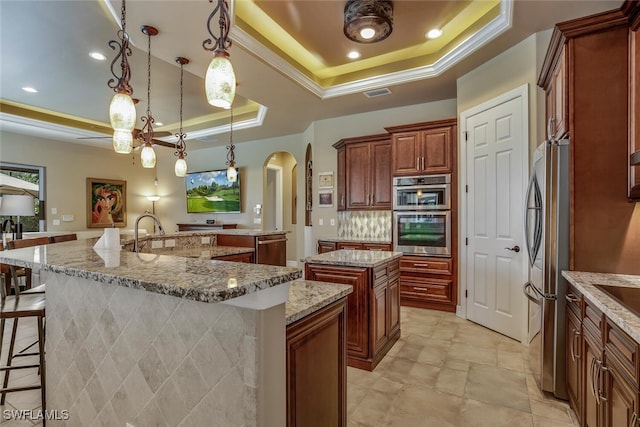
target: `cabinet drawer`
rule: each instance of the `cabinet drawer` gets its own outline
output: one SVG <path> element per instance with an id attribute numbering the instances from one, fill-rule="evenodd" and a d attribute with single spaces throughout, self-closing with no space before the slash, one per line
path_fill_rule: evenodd
<path id="1" fill-rule="evenodd" d="M 414 272 L 434 274 L 451 275 L 452 273 L 452 260 L 449 258 L 435 258 L 402 256 L 400 263 L 400 269 L 404 272 Z"/>
<path id="2" fill-rule="evenodd" d="M 605 347 L 608 358 L 616 359 L 616 361 L 626 376 L 633 381 L 634 386 L 638 388 L 638 371 L 639 367 L 638 362 L 638 344 L 622 330 L 608 319 L 606 320 Z"/>
<path id="3" fill-rule="evenodd" d="M 391 251 L 391 245 L 389 244 L 375 243 L 364 243 L 362 244 L 362 248 L 363 250 L 382 251 Z"/>
<path id="4" fill-rule="evenodd" d="M 390 280 L 399 275 L 400 271 L 400 265 L 399 260 L 398 260 L 390 262 L 387 266 L 387 272 Z"/>
<path id="5" fill-rule="evenodd" d="M 354 243 L 338 242 L 337 245 L 337 249 L 339 250 L 343 249 L 362 250 L 362 244 L 360 243 Z"/>
<path id="6" fill-rule="evenodd" d="M 578 319 L 582 319 L 583 315 L 582 314 L 582 303 L 583 297 L 575 288 L 568 284 L 567 291 L 565 297 L 566 304 L 567 308 L 573 312 Z"/>
<path id="7" fill-rule="evenodd" d="M 387 266 L 380 266 L 382 267 L 378 267 L 373 270 L 373 277 L 374 287 L 376 287 L 382 284 L 382 285 L 386 285 L 388 278 Z"/>
<path id="8" fill-rule="evenodd" d="M 401 297 L 406 298 L 418 299 L 439 302 L 450 303 L 453 301 L 452 292 L 452 280 L 430 279 L 416 280 L 410 280 L 400 279 L 400 287 Z"/>
<path id="9" fill-rule="evenodd" d="M 602 333 L 604 324 L 604 317 L 602 312 L 591 303 L 585 299 L 584 308 L 583 327 L 602 343 L 603 337 Z"/>

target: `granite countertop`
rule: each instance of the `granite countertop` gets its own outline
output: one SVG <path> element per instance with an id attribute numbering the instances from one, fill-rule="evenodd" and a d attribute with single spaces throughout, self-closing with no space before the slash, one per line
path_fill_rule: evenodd
<path id="1" fill-rule="evenodd" d="M 257 237 L 264 236 L 276 235 L 287 234 L 291 231 L 281 230 L 269 230 L 247 229 L 224 229 L 222 230 L 218 230 L 212 231 L 212 234 L 224 234 L 244 236 L 253 236 Z"/>
<path id="2" fill-rule="evenodd" d="M 592 303 L 617 325 L 636 341 L 640 343 L 640 317 L 629 310 L 607 294 L 596 287 L 595 284 L 627 287 L 640 288 L 640 276 L 616 274 L 583 272 L 575 271 L 563 271 L 562 274 L 584 297 Z"/>
<path id="3" fill-rule="evenodd" d="M 324 241 L 340 243 L 363 243 L 386 244 L 392 244 L 391 240 L 386 239 L 364 239 L 342 238 L 335 237 L 329 238 L 325 238 L 321 237 L 317 239 L 320 241 Z"/>
<path id="4" fill-rule="evenodd" d="M 353 291 L 352 286 L 339 284 L 315 281 L 301 280 L 296 280 L 290 283 L 289 296 L 286 306 L 286 324 L 288 325 L 297 321 L 315 312 L 349 294 Z"/>
<path id="5" fill-rule="evenodd" d="M 356 250 L 344 249 L 306 257 L 303 261 L 306 263 L 332 265 L 339 265 L 361 267 L 375 267 L 386 263 L 402 256 L 402 252 L 382 251 Z"/>
<path id="6" fill-rule="evenodd" d="M 93 249 L 94 238 L 69 242 L 4 251 L 0 252 L 0 263 L 8 264 L 89 279 L 104 283 L 109 283 L 204 302 L 219 302 L 292 281 L 301 277 L 303 272 L 296 268 L 239 263 L 148 253 L 137 254 L 126 251 L 103 251 L 99 253 Z"/>
<path id="7" fill-rule="evenodd" d="M 209 260 L 213 258 L 224 256 L 240 254 L 251 253 L 255 252 L 255 248 L 241 247 L 219 246 L 210 246 L 208 247 L 178 247 L 168 248 L 150 249 L 147 253 L 162 255 L 168 255 L 191 258 L 197 258 L 205 260 Z"/>

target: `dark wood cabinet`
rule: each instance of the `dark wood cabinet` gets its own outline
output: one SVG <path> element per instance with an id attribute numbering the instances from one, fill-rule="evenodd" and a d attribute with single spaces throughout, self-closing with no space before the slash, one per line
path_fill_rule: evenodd
<path id="1" fill-rule="evenodd" d="M 569 270 L 640 274 L 640 225 L 633 218 L 634 204 L 628 202 L 631 191 L 638 182 L 638 166 L 630 166 L 630 149 L 637 139 L 638 111 L 634 101 L 640 96 L 634 91 L 638 81 L 637 56 L 634 45 L 638 40 L 637 32 L 640 6 L 639 1 L 625 1 L 621 7 L 614 10 L 560 23 L 555 26 L 537 84 L 544 89 L 547 97 L 546 113 L 549 138 L 569 138 L 570 166 L 568 180 L 570 184 L 569 209 Z"/>
<path id="2" fill-rule="evenodd" d="M 640 200 L 640 12 L 636 11 L 630 30 L 629 37 L 629 74 L 630 78 L 629 103 L 629 150 L 628 197 L 633 200 Z"/>
<path id="3" fill-rule="evenodd" d="M 573 287 L 569 286 L 567 291 L 566 322 L 566 340 L 567 346 L 566 363 L 567 373 L 566 377 L 569 402 L 576 415 L 581 426 L 598 427 L 637 426 L 640 395 L 638 384 L 640 373 L 640 345 L 610 320 L 590 300 L 584 300 Z"/>
<path id="4" fill-rule="evenodd" d="M 328 306 L 287 326 L 286 333 L 286 353 L 287 423 L 287 427 L 323 427 L 327 426 L 346 427 L 347 423 L 346 410 L 346 356 L 347 312 L 345 297 Z"/>
<path id="5" fill-rule="evenodd" d="M 375 267 L 357 267 L 337 266 L 306 263 L 305 268 L 305 279 L 310 280 L 352 285 L 354 290 L 347 298 L 348 325 L 347 330 L 347 362 L 349 366 L 372 371 L 400 336 L 399 273 L 399 264 L 397 258 L 385 264 Z"/>
<path id="6" fill-rule="evenodd" d="M 342 139 L 332 146 L 338 150 L 338 210 L 378 210 L 391 209 L 392 203 L 391 151 L 391 140 L 388 134 L 375 135 Z M 341 180 L 344 184 L 344 189 L 342 190 Z"/>
<path id="7" fill-rule="evenodd" d="M 453 258 L 441 258 L 403 255 L 400 262 L 400 290 L 401 304 L 407 306 L 435 309 L 451 312 L 455 312 L 457 301 L 457 287 L 453 275 Z"/>
<path id="8" fill-rule="evenodd" d="M 384 128 L 392 134 L 392 157 L 393 161 L 392 172 L 394 176 L 418 175 L 427 174 L 452 173 L 454 158 L 453 153 L 457 138 L 457 119 L 450 119 L 440 121 Z"/>
<path id="9" fill-rule="evenodd" d="M 237 254 L 221 256 L 216 257 L 212 258 L 213 260 L 224 261 L 236 262 L 249 263 L 254 263 L 254 253 L 244 253 L 242 254 Z"/>
<path id="10" fill-rule="evenodd" d="M 286 265 L 286 244 L 287 240 L 285 233 L 280 234 L 275 234 L 255 236 L 249 235 L 225 234 L 216 234 L 216 243 L 220 246 L 245 247 L 254 248 L 255 262 L 257 264 L 284 266 Z"/>
<path id="11" fill-rule="evenodd" d="M 352 242 L 340 242 L 324 240 L 318 240 L 317 247 L 317 253 L 319 254 L 342 249 L 363 250 L 386 251 L 392 251 L 392 244 L 388 243 Z"/>

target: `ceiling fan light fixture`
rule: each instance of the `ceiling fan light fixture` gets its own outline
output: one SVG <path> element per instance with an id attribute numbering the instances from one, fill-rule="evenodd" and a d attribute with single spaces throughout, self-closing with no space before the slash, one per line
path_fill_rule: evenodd
<path id="1" fill-rule="evenodd" d="M 353 41 L 361 43 L 372 43 L 381 41 L 387 38 L 391 33 L 393 29 L 393 5 L 391 0 L 348 0 L 344 9 L 344 33 L 346 37 Z"/>
<path id="2" fill-rule="evenodd" d="M 231 108 L 235 96 L 236 86 L 236 79 L 232 64 L 229 60 L 229 55 L 228 51 L 233 42 L 229 39 L 230 23 L 229 7 L 226 0 L 216 0 L 217 4 L 207 19 L 207 30 L 211 37 L 203 41 L 203 49 L 214 52 L 214 57 L 210 63 L 205 76 L 205 91 L 208 103 L 216 107 L 227 109 Z M 219 35 L 214 35 L 211 26 L 213 18 L 218 13 Z M 215 0 L 209 0 L 211 4 Z"/>
<path id="3" fill-rule="evenodd" d="M 133 148 L 133 139 L 132 132 L 127 130 L 123 130 L 115 129 L 113 136 L 113 148 L 116 153 L 125 154 L 130 154 Z"/>

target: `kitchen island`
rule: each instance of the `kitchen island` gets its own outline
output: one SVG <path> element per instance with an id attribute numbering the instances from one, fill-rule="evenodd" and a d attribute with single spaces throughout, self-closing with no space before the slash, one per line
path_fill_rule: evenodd
<path id="1" fill-rule="evenodd" d="M 400 336 L 400 311 L 399 260 L 403 253 L 386 251 L 352 250 L 343 249 L 305 258 L 305 279 L 309 280 L 352 285 L 353 291 L 347 298 L 348 313 L 347 340 L 347 362 L 349 366 L 372 371 Z"/>
<path id="2" fill-rule="evenodd" d="M 0 262 L 33 269 L 47 285 L 46 294 L 47 325 L 46 340 L 47 409 L 67 410 L 74 419 L 73 425 L 172 425 L 207 426 L 214 420 L 219 426 L 282 426 L 286 424 L 285 347 L 285 303 L 288 299 L 289 283 L 302 275 L 298 269 L 210 260 L 201 258 L 120 251 L 95 251 L 92 246 L 95 240 L 78 241 L 0 252 Z"/>

